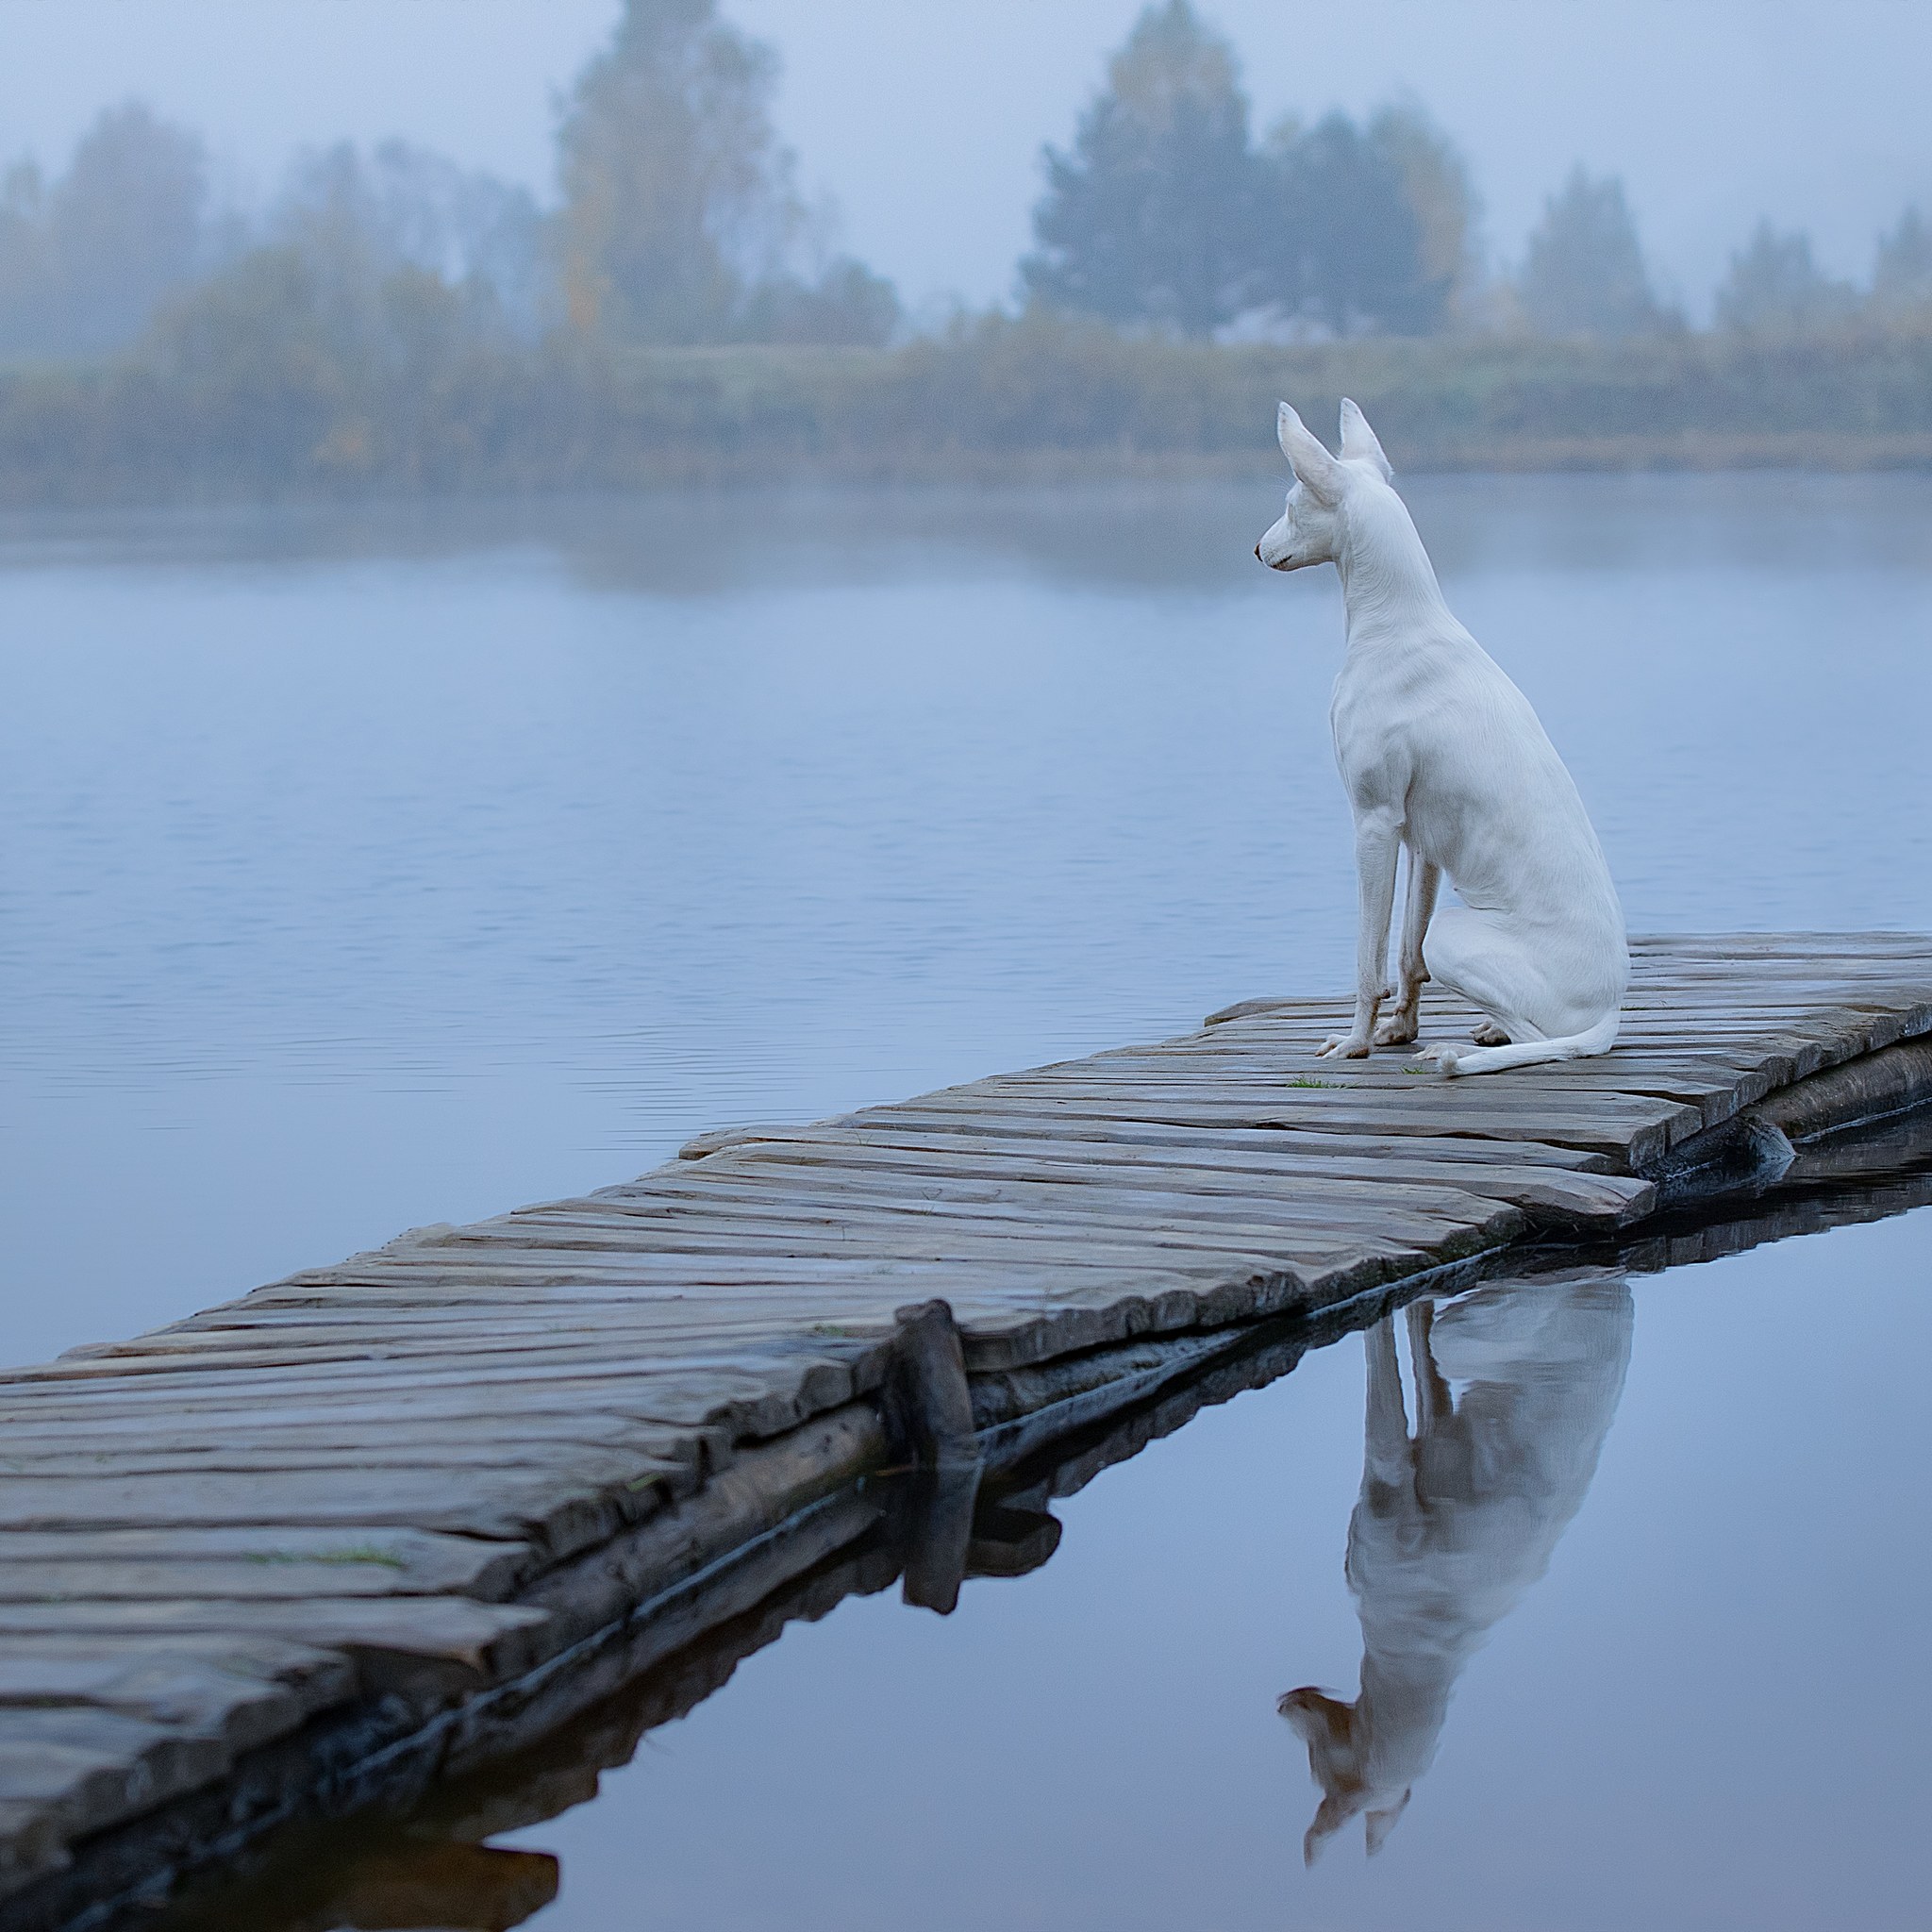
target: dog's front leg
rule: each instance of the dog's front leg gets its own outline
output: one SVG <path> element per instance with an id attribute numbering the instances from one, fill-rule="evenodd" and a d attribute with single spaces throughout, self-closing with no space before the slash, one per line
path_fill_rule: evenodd
<path id="1" fill-rule="evenodd" d="M 1383 1018 L 1374 1036 L 1376 1046 L 1406 1044 L 1418 1039 L 1421 989 L 1429 977 L 1424 962 L 1424 942 L 1440 887 L 1440 867 L 1420 858 L 1411 844 L 1408 849 L 1405 920 L 1402 934 L 1395 1010 Z"/>
<path id="2" fill-rule="evenodd" d="M 1364 1475 L 1386 1487 L 1413 1491 L 1415 1474 L 1412 1445 L 1405 1408 L 1402 1380 L 1392 1316 L 1386 1315 L 1364 1336 L 1367 1363 Z"/>
<path id="3" fill-rule="evenodd" d="M 1319 1049 L 1319 1057 L 1363 1058 L 1371 1052 L 1377 1010 L 1389 990 L 1386 981 L 1388 943 L 1400 841 L 1399 827 L 1392 818 L 1378 813 L 1358 815 L 1356 827 L 1359 913 L 1355 1015 L 1349 1034 L 1333 1036 Z"/>

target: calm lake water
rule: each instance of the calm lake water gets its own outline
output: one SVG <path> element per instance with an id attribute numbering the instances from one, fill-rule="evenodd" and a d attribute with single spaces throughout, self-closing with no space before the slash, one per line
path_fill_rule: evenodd
<path id="1" fill-rule="evenodd" d="M 1045 494 L 718 498 L 491 508 L 0 519 L 0 1181 L 8 1261 L 0 1355 L 17 1361 L 161 1321 L 428 1221 L 459 1221 L 626 1176 L 721 1122 L 805 1119 L 976 1074 L 1178 1030 L 1233 998 L 1346 985 L 1354 882 L 1324 712 L 1341 641 L 1333 576 L 1272 577 L 1247 555 L 1279 491 L 1165 486 Z M 1490 1459 L 1468 1550 L 1421 1563 L 1386 1510 L 1359 1530 L 1357 1593 L 1341 1567 L 1361 1474 L 1365 1357 L 1389 1388 L 1385 1343 L 1349 1339 L 1105 1475 L 1064 1504 L 1061 1549 L 1032 1576 L 972 1582 L 951 1620 L 861 1596 L 749 1658 L 723 1691 L 649 1738 L 594 1803 L 492 1841 L 562 1856 L 547 1932 L 675 1926 L 1917 1926 L 1925 1890 L 1927 1533 L 1913 1362 L 1927 1359 L 1932 1218 L 1921 1211 L 1624 1285 L 1615 1274 L 1446 1311 L 1424 1347 L 1470 1417 L 1458 1455 Z M 1531 695 L 1580 780 L 1637 927 L 1932 926 L 1932 478 L 1420 478 L 1407 491 L 1457 611 Z M 1367 1630 L 1374 1726 L 1309 1695 L 1293 1707 L 1337 1766 L 1414 1787 L 1372 1862 L 1357 1816 L 1305 1872 L 1310 1755 L 1275 1703 L 1304 1686 L 1353 1700 Z"/>

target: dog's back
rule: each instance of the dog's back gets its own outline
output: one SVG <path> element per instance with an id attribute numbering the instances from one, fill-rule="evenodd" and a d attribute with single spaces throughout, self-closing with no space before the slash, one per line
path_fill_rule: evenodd
<path id="1" fill-rule="evenodd" d="M 1624 924 L 1608 865 L 1575 784 L 1525 695 L 1465 629 L 1443 610 L 1349 653 L 1337 680 L 1330 714 L 1338 761 L 1352 797 L 1371 796 L 1400 773 L 1407 841 L 1414 855 L 1441 868 L 1467 908 L 1498 916 L 1536 941 L 1592 1019 L 1620 1002 L 1629 975 Z"/>

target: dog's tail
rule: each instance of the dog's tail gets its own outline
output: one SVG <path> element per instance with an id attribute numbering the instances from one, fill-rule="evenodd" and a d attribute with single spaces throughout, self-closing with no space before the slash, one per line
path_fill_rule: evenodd
<path id="1" fill-rule="evenodd" d="M 1618 1036 L 1621 1015 L 1614 1008 L 1606 1017 L 1585 1031 L 1573 1035 L 1441 1055 L 1437 1062 L 1445 1076 L 1459 1076 L 1600 1055 L 1608 1052 Z"/>

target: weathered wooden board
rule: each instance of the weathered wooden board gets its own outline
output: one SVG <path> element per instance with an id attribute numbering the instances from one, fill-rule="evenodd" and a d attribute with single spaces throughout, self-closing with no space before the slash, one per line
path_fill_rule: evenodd
<path id="1" fill-rule="evenodd" d="M 458 1673 L 445 1697 L 515 1677 L 568 1642 L 568 1578 L 661 1530 L 685 1564 L 681 1511 L 734 1491 L 741 1471 L 807 1439 L 885 1441 L 867 1397 L 886 1372 L 898 1307 L 941 1296 L 954 1306 L 971 1371 L 1013 1371 L 1070 1352 L 1333 1302 L 1508 1243 L 1529 1226 L 1611 1231 L 1652 1213 L 1666 1156 L 1799 1079 L 1932 1030 L 1932 940 L 1907 934 L 1640 938 L 1621 1045 L 1599 1060 L 1445 1083 L 1401 1048 L 1341 1063 L 1314 1053 L 1350 1016 L 1346 998 L 1246 1000 L 1178 1040 L 1120 1048 L 813 1123 L 718 1130 L 641 1179 L 458 1228 L 428 1227 L 141 1336 L 0 1375 L 0 1898 L 56 1866 L 75 1840 L 226 1776 L 239 1755 L 367 1701 L 408 1668 Z M 627 1557 L 598 1586 L 612 1616 L 663 1580 Z M 1466 1037 L 1473 1016 L 1430 993 L 1424 1037 Z"/>

